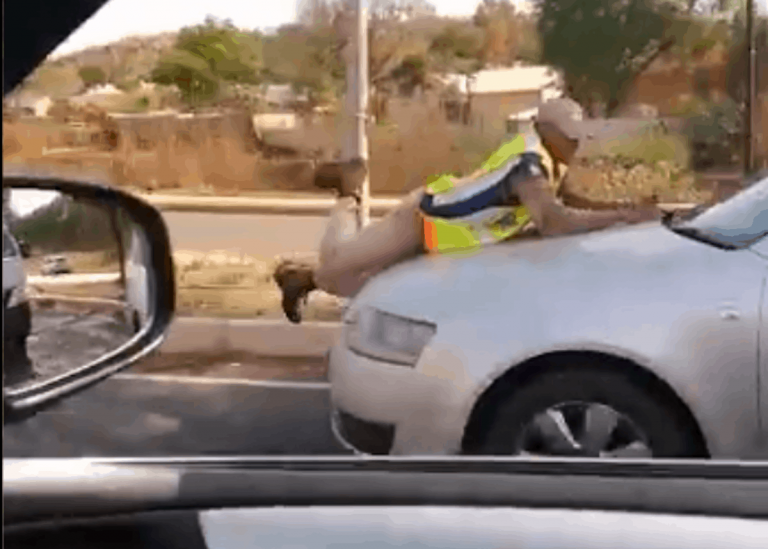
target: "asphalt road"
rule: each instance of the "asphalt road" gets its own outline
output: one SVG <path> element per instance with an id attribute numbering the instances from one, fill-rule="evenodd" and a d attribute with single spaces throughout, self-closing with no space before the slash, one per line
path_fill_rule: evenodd
<path id="1" fill-rule="evenodd" d="M 237 250 L 241 253 L 263 258 L 272 258 L 278 255 L 294 252 L 304 253 L 316 251 L 327 225 L 327 217 L 291 216 L 274 215 L 201 213 L 193 212 L 165 212 L 163 216 L 168 226 L 173 250 L 209 252 L 215 250 Z"/>
<path id="2" fill-rule="evenodd" d="M 132 333 L 131 327 L 110 316 L 101 314 L 93 315 L 75 314 L 51 310 L 38 310 L 33 311 L 31 333 L 27 340 L 28 354 L 33 363 L 35 372 L 44 378 L 62 374 L 97 359 L 130 340 Z"/>
<path id="3" fill-rule="evenodd" d="M 4 427 L 3 457 L 86 457 L 206 455 L 336 455 L 349 453 L 334 440 L 329 423 L 330 402 L 328 390 L 321 384 L 302 382 L 290 383 L 232 382 L 225 380 L 162 380 L 136 377 L 110 379 L 21 424 Z M 267 258 L 288 252 L 311 252 L 316 250 L 327 224 L 327 218 L 264 215 L 167 212 L 163 215 L 169 227 L 173 249 L 208 252 L 215 250 L 238 250 L 242 253 Z M 40 336 L 57 321 L 61 327 L 64 319 L 46 318 L 47 314 L 36 319 Z M 46 346 L 35 355 L 39 361 L 47 352 L 49 372 L 56 368 L 51 360 L 51 348 Z M 101 327 L 88 335 L 98 339 Z M 99 348 L 92 341 L 88 348 Z M 78 338 L 68 337 L 69 344 Z"/>
<path id="4" fill-rule="evenodd" d="M 20 424 L 5 426 L 3 436 L 3 457 L 8 458 L 41 457 L 136 457 L 194 455 L 337 455 L 347 453 L 334 439 L 329 423 L 329 393 L 324 384 L 291 384 L 247 382 L 232 383 L 221 380 L 164 380 L 129 376 L 109 379 Z"/>

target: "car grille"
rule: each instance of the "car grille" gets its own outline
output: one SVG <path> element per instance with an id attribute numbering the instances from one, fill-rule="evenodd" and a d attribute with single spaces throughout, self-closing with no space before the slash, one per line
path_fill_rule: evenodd
<path id="1" fill-rule="evenodd" d="M 337 426 L 339 434 L 346 442 L 360 452 L 373 455 L 388 455 L 394 442 L 395 425 L 376 423 L 361 419 L 342 410 L 337 410 Z"/>

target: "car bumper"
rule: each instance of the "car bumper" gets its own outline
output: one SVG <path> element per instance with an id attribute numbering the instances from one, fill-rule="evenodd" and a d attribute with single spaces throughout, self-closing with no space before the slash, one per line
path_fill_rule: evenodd
<path id="1" fill-rule="evenodd" d="M 340 344 L 332 348 L 329 357 L 329 377 L 331 384 L 332 410 L 332 429 L 341 444 L 357 453 L 377 455 L 383 454 L 400 455 L 450 455 L 459 453 L 466 415 L 466 399 L 449 380 L 423 374 L 417 367 L 395 365 L 361 356 Z"/>

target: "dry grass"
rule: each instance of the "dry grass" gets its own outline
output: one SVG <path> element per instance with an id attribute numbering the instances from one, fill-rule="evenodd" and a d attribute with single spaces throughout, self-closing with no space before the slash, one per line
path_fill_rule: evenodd
<path id="1" fill-rule="evenodd" d="M 256 258 L 246 258 L 252 262 L 250 265 L 229 264 L 205 265 L 205 260 L 198 254 L 180 251 L 175 254 L 177 277 L 177 314 L 184 316 L 193 316 L 235 318 L 268 318 L 280 319 L 284 317 L 281 306 L 281 293 L 271 277 L 275 262 Z M 339 321 L 341 317 L 341 306 L 338 299 L 316 292 L 311 297 L 305 312 L 305 320 L 330 321 Z M 224 259 L 222 252 L 208 256 Z M 239 258 L 232 256 L 228 260 L 235 261 Z"/>
<path id="2" fill-rule="evenodd" d="M 10 125 L 4 123 L 4 133 L 15 139 L 9 146 L 8 160 L 32 163 L 53 163 L 79 170 L 90 168 L 104 173 L 119 184 L 135 183 L 141 188 L 183 195 L 255 196 L 296 197 L 302 193 L 313 194 L 311 163 L 301 160 L 275 163 L 245 151 L 244 144 L 231 137 L 213 139 L 210 148 L 199 149 L 191 146 L 179 146 L 171 163 L 162 171 L 155 151 L 139 151 L 126 166 L 124 175 L 117 174 L 123 169 L 120 161 L 112 162 L 108 154 L 98 158 L 85 155 L 74 155 L 70 158 L 43 158 L 40 152 L 46 138 L 46 124 Z M 423 113 L 418 112 L 402 128 L 392 124 L 371 127 L 369 131 L 371 186 L 373 195 L 401 195 L 423 184 L 429 176 L 442 173 L 470 173 L 499 144 L 497 140 L 479 135 L 464 127 L 449 124 L 426 108 Z M 682 136 L 656 132 L 612 141 L 605 150 L 597 151 L 607 157 L 644 161 L 646 166 L 632 170 L 607 162 L 576 166 L 570 174 L 576 188 L 594 199 L 637 198 L 654 194 L 665 201 L 699 202 L 708 199 L 707 193 L 700 191 L 691 175 L 675 166 L 686 166 L 688 162 L 688 144 Z M 312 144 L 327 147 L 336 146 L 344 126 L 338 121 L 315 127 L 305 135 L 294 134 Z"/>
<path id="3" fill-rule="evenodd" d="M 118 259 L 117 250 L 110 251 L 76 252 L 67 254 L 67 260 L 74 273 L 95 273 L 118 272 L 120 268 Z"/>
<path id="4" fill-rule="evenodd" d="M 4 124 L 5 161 L 57 166 L 70 166 L 75 169 L 97 169 L 118 184 L 137 182 L 142 188 L 161 189 L 181 189 L 214 194 L 234 194 L 262 191 L 312 191 L 312 171 L 308 162 L 299 160 L 274 164 L 244 150 L 244 144 L 233 138 L 214 138 L 209 148 L 178 146 L 169 165 L 162 167 L 156 151 L 138 151 L 126 164 L 126 172 L 121 175 L 114 172 L 113 164 L 122 162 L 116 153 L 98 155 L 73 152 L 69 155 L 45 156 L 42 151 L 61 128 L 35 121 L 28 123 Z M 425 178 L 436 173 L 470 171 L 496 144 L 425 114 L 423 119 L 406 131 L 399 131 L 395 125 L 371 127 L 370 139 L 372 192 L 380 194 L 402 194 L 421 184 Z M 334 127 L 318 126 L 292 137 L 303 151 L 323 147 L 329 154 L 339 147 L 342 126 L 338 124 Z"/>
<path id="5" fill-rule="evenodd" d="M 573 191 L 580 195 L 593 199 L 612 200 L 623 199 L 638 200 L 655 195 L 661 203 L 708 203 L 713 198 L 711 190 L 700 189 L 694 175 L 668 162 L 660 162 L 655 164 L 645 163 L 636 164 L 636 160 L 630 160 L 624 163 L 602 158 L 584 160 L 573 166 L 569 173 L 569 178 Z"/>
<path id="6" fill-rule="evenodd" d="M 113 300 L 122 300 L 124 292 L 122 284 L 117 283 L 90 283 L 86 284 L 60 284 L 52 285 L 38 284 L 30 285 L 29 289 L 33 295 L 40 296 L 51 295 L 84 298 L 99 298 Z"/>

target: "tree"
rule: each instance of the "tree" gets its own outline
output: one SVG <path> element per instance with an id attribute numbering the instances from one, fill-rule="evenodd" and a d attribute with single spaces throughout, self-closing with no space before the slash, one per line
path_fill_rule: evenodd
<path id="1" fill-rule="evenodd" d="M 734 22 L 733 37 L 729 54 L 728 77 L 728 94 L 740 105 L 744 105 L 747 99 L 748 87 L 748 77 L 749 57 L 748 46 L 746 40 L 746 24 L 744 18 L 740 17 Z M 757 76 L 755 84 L 758 94 L 768 92 L 768 18 L 759 18 L 755 21 L 754 30 L 757 66 L 756 70 Z"/>
<path id="2" fill-rule="evenodd" d="M 83 66 L 77 73 L 87 88 L 105 84 L 107 81 L 107 77 L 104 71 L 99 66 Z"/>
<path id="3" fill-rule="evenodd" d="M 542 63 L 542 41 L 537 26 L 537 21 L 533 18 L 522 14 L 518 19 L 517 34 L 518 32 L 518 48 L 517 52 L 518 60 L 533 64 L 538 64 Z"/>
<path id="4" fill-rule="evenodd" d="M 337 41 L 333 27 L 326 25 L 318 25 L 313 27 L 285 29 L 276 36 L 266 38 L 264 44 L 264 78 L 273 82 L 291 84 L 298 91 L 306 91 L 311 106 L 331 100 L 343 81 L 345 72 L 343 64 L 336 54 L 336 45 Z"/>
<path id="5" fill-rule="evenodd" d="M 404 95 L 411 95 L 418 86 L 423 88 L 426 84 L 427 72 L 427 61 L 424 56 L 414 55 L 405 58 L 401 64 L 392 72 L 392 79 L 398 83 L 401 91 Z"/>
<path id="6" fill-rule="evenodd" d="M 229 20 L 220 21 L 209 16 L 203 25 L 182 29 L 172 51 L 161 58 L 150 76 L 154 82 L 162 84 L 175 84 L 180 90 L 185 100 L 193 103 L 213 99 L 219 94 L 222 82 L 245 84 L 259 83 L 263 64 L 261 38 L 256 34 L 249 34 L 236 29 Z"/>
<path id="7" fill-rule="evenodd" d="M 177 85 L 185 101 L 192 103 L 213 99 L 218 94 L 220 87 L 220 81 L 213 72 L 205 60 L 187 51 L 176 49 L 160 59 L 151 76 L 153 82 L 166 85 Z"/>
<path id="8" fill-rule="evenodd" d="M 379 21 L 401 21 L 421 14 L 426 15 L 432 15 L 436 14 L 436 10 L 435 6 L 426 0 L 370 0 L 369 5 L 369 13 L 372 23 Z"/>
<path id="9" fill-rule="evenodd" d="M 469 27 L 451 23 L 446 26 L 431 42 L 429 51 L 433 67 L 439 72 L 450 72 L 462 74 L 471 82 L 472 76 L 484 67 L 484 38 L 482 30 L 475 27 Z M 467 98 L 462 117 L 465 123 L 469 122 L 472 103 L 471 84 L 467 92 Z"/>
<path id="10" fill-rule="evenodd" d="M 434 60 L 435 66 L 440 72 L 456 72 L 461 74 L 470 75 L 481 69 L 483 65 L 483 32 L 479 29 L 458 24 L 450 23 L 430 42 L 429 51 Z"/>
<path id="11" fill-rule="evenodd" d="M 333 7 L 325 0 L 300 0 L 297 9 L 298 14 L 297 17 L 299 23 L 306 27 L 329 26 L 332 21 L 334 13 Z"/>
<path id="12" fill-rule="evenodd" d="M 661 0 L 575 0 L 565 3 L 560 0 L 539 0 L 540 15 L 539 28 L 542 38 L 542 54 L 544 62 L 562 69 L 569 94 L 586 107 L 595 101 L 604 102 L 609 113 L 613 112 L 621 103 L 636 75 L 643 71 L 658 55 L 674 46 L 677 40 L 673 24 L 677 19 L 678 8 Z"/>
<path id="13" fill-rule="evenodd" d="M 484 30 L 483 58 L 486 63 L 501 65 L 511 64 L 517 59 L 521 43 L 520 27 L 521 23 L 515 12 L 514 6 L 507 0 L 484 0 L 477 7 L 473 20 L 474 25 Z"/>

